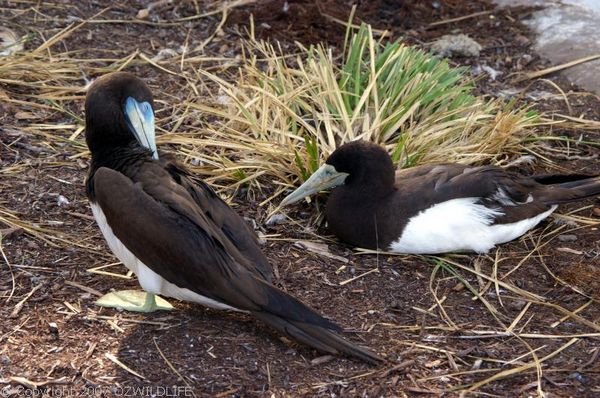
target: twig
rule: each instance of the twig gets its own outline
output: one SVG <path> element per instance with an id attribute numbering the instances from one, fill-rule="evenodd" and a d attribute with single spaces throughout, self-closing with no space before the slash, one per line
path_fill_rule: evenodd
<path id="1" fill-rule="evenodd" d="M 65 281 L 65 284 L 78 288 L 84 291 L 99 297 L 102 297 L 103 295 L 102 293 L 95 289 L 85 286 L 73 281 Z"/>
<path id="2" fill-rule="evenodd" d="M 133 370 L 120 361 L 117 357 L 110 353 L 105 353 L 105 357 L 126 371 L 131 374 L 142 379 L 142 380 L 146 380 L 146 378 Z"/>
<path id="3" fill-rule="evenodd" d="M 159 347 L 156 340 L 158 340 L 154 336 L 153 339 L 154 344 L 160 355 L 167 364 L 172 371 L 178 376 L 181 381 L 183 381 L 190 390 L 192 394 L 192 396 L 196 397 L 195 393 L 193 391 L 191 386 L 188 382 L 173 365 L 167 358 Z"/>
<path id="4" fill-rule="evenodd" d="M 98 342 L 92 342 L 87 350 L 85 355 L 85 359 L 89 359 L 92 355 L 95 350 L 95 349 L 97 346 Z"/>
<path id="5" fill-rule="evenodd" d="M 117 263 L 113 263 L 87 269 L 86 271 L 90 273 L 95 274 L 116 277 L 114 278 L 119 278 L 129 280 L 133 278 L 130 275 L 126 274 L 125 275 L 112 272 L 104 271 L 102 269 L 110 267 L 117 265 L 122 265 L 120 264 L 122 263 L 118 262 Z"/>
<path id="6" fill-rule="evenodd" d="M 386 378 L 392 373 L 409 367 L 415 364 L 416 361 L 413 359 L 409 359 L 411 360 L 406 360 L 390 368 L 385 370 L 381 375 L 380 377 L 382 378 Z"/>
<path id="7" fill-rule="evenodd" d="M 537 78 L 543 76 L 559 71 L 570 68 L 577 65 L 598 59 L 600 58 L 600 54 L 596 54 L 594 55 L 581 58 L 565 63 L 544 69 L 539 71 L 527 73 L 520 77 L 515 80 L 515 82 L 520 82 L 526 80 Z"/>
<path id="8" fill-rule="evenodd" d="M 495 11 L 493 10 L 486 10 L 488 11 L 484 11 L 478 12 L 464 16 L 448 19 L 443 20 L 434 22 L 429 24 L 429 27 L 437 26 L 456 22 L 476 17 L 493 13 Z"/>
<path id="9" fill-rule="evenodd" d="M 340 382 L 347 382 L 372 375 L 373 374 L 377 372 L 375 371 L 371 371 L 354 376 L 353 376 L 343 380 L 328 382 L 319 383 L 312 386 L 313 389 L 319 389 L 325 387 L 329 385 L 336 384 Z"/>
<path id="10" fill-rule="evenodd" d="M 10 318 L 14 318 L 18 315 L 22 308 L 25 302 L 39 289 L 44 285 L 42 284 L 38 284 L 20 301 L 16 304 L 13 310 L 9 316 Z"/>
<path id="11" fill-rule="evenodd" d="M 192 51 L 194 52 L 199 52 L 203 50 L 214 38 L 222 28 L 224 25 L 226 23 L 229 11 L 229 7 L 223 7 L 222 12 L 222 16 L 220 22 L 210 36 L 207 38 L 199 45 Z"/>
<path id="12" fill-rule="evenodd" d="M 75 217 L 81 218 L 90 221 L 96 221 L 94 217 L 90 215 L 71 211 L 67 211 L 66 213 Z"/>
<path id="13" fill-rule="evenodd" d="M 4 339 L 20 330 L 25 324 L 29 321 L 30 317 L 27 317 L 21 324 L 17 326 L 12 330 L 0 336 L 0 341 L 1 343 Z"/>
<path id="14" fill-rule="evenodd" d="M 595 363 L 596 363 L 596 359 L 597 359 L 600 352 L 600 348 L 598 347 L 597 347 L 592 351 L 594 351 L 590 360 L 586 362 L 577 368 L 579 372 L 580 371 L 583 371 L 589 366 Z"/>
<path id="15" fill-rule="evenodd" d="M 339 283 L 340 286 L 343 286 L 347 284 L 363 277 L 370 274 L 375 272 L 379 272 L 379 268 L 375 268 L 371 270 L 359 275 Z"/>
<path id="16" fill-rule="evenodd" d="M 128 318 L 115 318 L 114 316 L 96 315 L 90 315 L 85 318 L 93 321 L 98 319 L 103 320 L 117 320 L 121 322 L 126 322 L 138 324 L 142 324 L 159 326 L 163 327 L 168 326 L 172 326 L 167 323 L 157 321 L 139 320 Z"/>
<path id="17" fill-rule="evenodd" d="M 2 257 L 7 265 L 11 276 L 11 281 L 12 285 L 11 290 L 9 294 L 6 299 L 7 304 L 11 299 L 16 289 L 16 282 L 13 269 L 3 249 L 3 247 L 2 242 L 5 235 L 4 234 L 0 232 L 0 253 Z M 18 228 L 12 228 L 15 230 Z"/>
<path id="18" fill-rule="evenodd" d="M 594 303 L 595 300 L 592 299 L 585 303 L 581 306 L 573 311 L 573 314 L 576 314 L 580 312 L 591 304 Z M 562 318 L 555 322 L 550 325 L 551 328 L 556 328 L 557 326 L 571 317 L 570 315 L 566 315 L 562 317 Z"/>
<path id="19" fill-rule="evenodd" d="M 116 320 L 107 320 L 108 325 L 114 330 L 118 332 L 122 333 L 126 332 L 116 323 Z"/>
<path id="20" fill-rule="evenodd" d="M 163 67 L 156 62 L 147 57 L 144 53 L 139 53 L 138 55 L 142 60 L 159 69 L 165 72 L 174 76 L 180 76 L 179 74 L 172 71 Z"/>
<path id="21" fill-rule="evenodd" d="M 92 16 L 92 17 L 76 25 L 72 25 L 62 30 L 56 34 L 33 51 L 33 54 L 39 54 L 45 50 L 49 50 L 50 47 L 59 41 L 64 39 L 75 31 L 83 26 L 88 23 L 95 18 L 101 15 L 110 9 L 113 6 L 108 6 L 110 7 L 105 8 Z"/>

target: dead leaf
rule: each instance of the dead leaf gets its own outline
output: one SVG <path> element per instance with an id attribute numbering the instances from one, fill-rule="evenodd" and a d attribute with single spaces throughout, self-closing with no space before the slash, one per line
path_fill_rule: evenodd
<path id="1" fill-rule="evenodd" d="M 438 366 L 442 363 L 442 360 L 438 359 L 431 361 L 424 364 L 424 366 L 428 368 L 432 368 Z"/>
<path id="2" fill-rule="evenodd" d="M 0 27 L 0 56 L 7 56 L 17 52 L 23 50 L 23 45 L 21 41 L 19 36 L 13 31 L 5 27 Z"/>
<path id="3" fill-rule="evenodd" d="M 148 17 L 150 13 L 148 9 L 140 9 L 137 14 L 136 17 L 136 18 L 140 19 L 144 19 L 148 18 Z"/>
<path id="4" fill-rule="evenodd" d="M 327 244 L 301 240 L 294 243 L 294 246 L 298 248 L 307 250 L 313 253 L 336 260 L 340 261 L 344 263 L 349 263 L 349 259 L 339 256 L 335 255 L 329 251 L 329 247 L 326 245 Z"/>
<path id="5" fill-rule="evenodd" d="M 151 3 L 144 9 L 140 9 L 137 14 L 135 18 L 142 19 L 147 19 L 152 11 L 157 11 L 170 5 L 173 3 L 173 0 L 159 0 Z"/>
<path id="6" fill-rule="evenodd" d="M 14 115 L 16 119 L 21 120 L 25 120 L 36 119 L 39 117 L 38 116 L 30 112 L 22 111 L 19 112 L 18 112 Z"/>
<path id="7" fill-rule="evenodd" d="M 463 289 L 465 288 L 464 284 L 459 282 L 460 283 L 458 283 L 451 289 L 458 292 L 459 291 L 465 290 Z"/>
<path id="8" fill-rule="evenodd" d="M 4 90 L 0 88 L 0 99 L 2 102 L 9 101 L 10 101 L 10 98 L 8 94 Z"/>

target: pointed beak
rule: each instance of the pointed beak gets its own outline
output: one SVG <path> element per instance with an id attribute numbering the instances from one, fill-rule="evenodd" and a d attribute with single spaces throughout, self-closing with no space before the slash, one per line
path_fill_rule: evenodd
<path id="1" fill-rule="evenodd" d="M 133 133 L 140 144 L 151 151 L 154 159 L 158 159 L 155 137 L 154 115 L 152 107 L 149 102 L 139 102 L 132 97 L 128 97 L 125 102 L 124 108 L 124 112 L 128 126 Z"/>
<path id="2" fill-rule="evenodd" d="M 332 166 L 328 164 L 324 164 L 313 174 L 312 174 L 308 180 L 297 189 L 281 201 L 282 206 L 288 205 L 296 202 L 306 197 L 326 189 L 342 185 L 348 175 L 347 173 L 339 172 Z"/>

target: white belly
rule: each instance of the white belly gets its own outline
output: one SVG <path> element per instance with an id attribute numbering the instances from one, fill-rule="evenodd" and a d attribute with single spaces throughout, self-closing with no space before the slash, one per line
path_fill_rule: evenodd
<path id="1" fill-rule="evenodd" d="M 501 210 L 491 209 L 477 203 L 478 198 L 459 198 L 440 203 L 427 209 L 410 219 L 402 233 L 401 237 L 390 245 L 389 250 L 402 253 L 423 254 L 431 254 L 461 251 L 474 251 L 480 253 L 486 253 L 498 244 L 510 241 L 519 237 L 535 226 L 554 211 L 557 206 L 552 206 L 549 210 L 534 217 L 509 224 L 491 225 L 495 217 L 503 214 Z"/>
<path id="2" fill-rule="evenodd" d="M 237 309 L 198 294 L 186 288 L 181 288 L 163 278 L 140 261 L 114 234 L 111 228 L 108 224 L 105 216 L 99 205 L 91 203 L 92 211 L 99 226 L 111 250 L 118 259 L 129 269 L 137 275 L 139 283 L 144 290 L 150 293 L 174 298 L 185 301 L 189 301 L 201 304 L 216 309 L 237 310 Z"/>

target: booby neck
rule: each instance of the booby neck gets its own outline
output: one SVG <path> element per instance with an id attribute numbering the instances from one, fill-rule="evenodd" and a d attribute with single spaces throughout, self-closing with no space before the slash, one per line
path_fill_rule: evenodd
<path id="1" fill-rule="evenodd" d="M 155 161 L 148 150 L 132 144 L 131 146 L 122 148 L 113 148 L 99 151 L 93 154 L 86 182 L 86 189 L 89 199 L 93 200 L 94 196 L 94 189 L 93 178 L 98 169 L 104 167 L 127 174 L 131 174 L 143 164 L 147 162 L 151 162 Z"/>
<path id="2" fill-rule="evenodd" d="M 158 159 L 155 140 L 153 98 L 147 86 L 133 75 L 128 73 L 121 72 L 107 75 L 99 78 L 90 86 L 85 104 L 86 114 L 86 142 L 92 154 L 91 165 L 86 186 L 90 200 L 94 196 L 92 180 L 97 170 L 103 166 L 127 174 L 133 170 L 140 164 Z"/>

